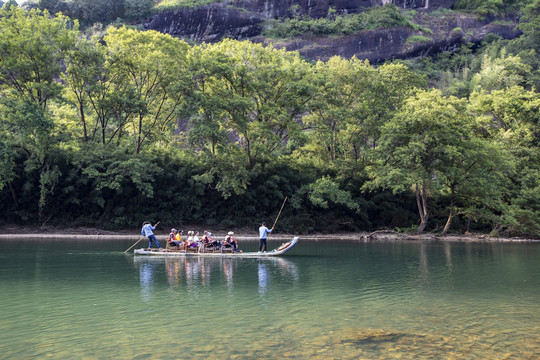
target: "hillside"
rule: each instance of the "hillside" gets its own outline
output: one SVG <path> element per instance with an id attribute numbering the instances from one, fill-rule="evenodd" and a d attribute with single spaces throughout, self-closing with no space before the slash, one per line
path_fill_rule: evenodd
<path id="1" fill-rule="evenodd" d="M 495 16 L 480 16 L 476 14 L 451 10 L 454 5 L 454 0 L 410 1 L 296 1 L 252 1 L 233 0 L 194 7 L 165 9 L 151 17 L 143 27 L 186 39 L 196 43 L 218 41 L 223 38 L 246 39 L 267 44 L 272 43 L 277 47 L 297 51 L 304 57 L 311 60 L 327 60 L 336 54 L 350 59 L 354 56 L 376 62 L 392 59 L 401 59 L 458 50 L 462 44 L 481 42 L 487 34 L 495 34 L 504 39 L 513 39 L 521 34 L 515 29 L 519 18 L 506 14 Z M 339 26 L 346 21 L 353 22 L 355 16 L 379 7 L 384 4 L 393 4 L 400 9 L 397 13 L 389 12 L 375 14 L 372 21 L 376 24 L 367 28 L 340 34 L 330 28 Z M 285 28 L 286 37 L 267 36 L 277 27 Z M 297 31 L 303 26 L 304 34 Z M 294 31 L 298 35 L 289 37 Z"/>
<path id="2" fill-rule="evenodd" d="M 189 8 L 154 6 L 154 0 L 46 0 L 23 6 L 5 5 L 0 11 L 0 174 L 0 224 L 126 229 L 145 221 L 161 222 L 166 228 L 183 224 L 229 228 L 272 220 L 285 198 L 289 199 L 280 222 L 280 230 L 298 233 L 390 230 L 401 231 L 471 232 L 538 237 L 540 230 L 540 134 L 538 128 L 540 73 L 540 0 L 486 0 L 456 1 L 452 8 L 432 9 L 426 4 L 404 10 L 393 4 L 361 8 L 358 2 L 333 3 L 334 7 L 264 3 L 194 4 Z M 252 20 L 253 26 L 232 23 L 232 19 Z M 169 25 L 148 32 L 160 20 Z M 194 32 L 177 31 L 190 23 Z M 205 11 L 217 11 L 210 16 L 202 16 Z"/>
<path id="3" fill-rule="evenodd" d="M 376 63 L 391 59 L 403 59 L 420 56 L 429 56 L 448 51 L 455 52 L 464 44 L 479 44 L 489 33 L 505 39 L 513 39 L 521 34 L 516 28 L 520 20 L 520 10 L 530 0 L 513 0 L 502 2 L 490 0 L 328 0 L 322 1 L 300 0 L 229 0 L 223 1 L 201 0 L 120 0 L 112 2 L 104 0 L 28 0 L 22 6 L 28 9 L 33 8 L 46 9 L 53 14 L 60 12 L 72 18 L 78 19 L 82 28 L 88 28 L 97 23 L 118 25 L 127 24 L 142 29 L 151 29 L 187 40 L 193 43 L 216 42 L 224 38 L 252 41 L 290 50 L 297 50 L 304 58 L 312 60 L 326 60 L 335 55 L 350 58 L 354 56 Z"/>

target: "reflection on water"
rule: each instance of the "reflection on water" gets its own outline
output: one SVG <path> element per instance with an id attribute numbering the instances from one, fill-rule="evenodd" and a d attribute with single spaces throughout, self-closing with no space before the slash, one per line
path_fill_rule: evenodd
<path id="1" fill-rule="evenodd" d="M 145 301 L 149 301 L 152 292 L 155 273 L 162 269 L 166 272 L 168 285 L 174 289 L 185 286 L 188 291 L 200 287 L 208 287 L 212 285 L 212 278 L 222 276 L 226 288 L 230 293 L 234 288 L 235 272 L 238 272 L 238 263 L 253 261 L 257 261 L 258 287 L 259 292 L 262 296 L 267 290 L 271 279 L 267 266 L 271 266 L 280 276 L 286 276 L 296 283 L 299 279 L 298 270 L 294 263 L 284 258 L 266 258 L 256 259 L 205 257 L 190 256 L 190 257 L 159 258 L 140 256 L 135 256 L 132 261 L 138 266 L 139 270 L 141 293 Z"/>
<path id="2" fill-rule="evenodd" d="M 266 265 L 263 263 L 259 263 L 258 266 L 258 283 L 259 293 L 262 297 L 267 290 L 269 279 L 269 277 L 266 269 Z"/>
<path id="3" fill-rule="evenodd" d="M 144 264 L 140 263 L 140 281 L 141 293 L 142 297 L 145 302 L 149 303 L 151 302 L 151 298 L 153 283 L 153 271 L 152 264 L 148 263 Z"/>
<path id="4" fill-rule="evenodd" d="M 315 242 L 302 241 L 287 257 L 258 259 L 189 257 L 161 258 L 127 255 L 122 253 L 131 243 L 40 242 L 19 241 L 0 241 L 0 301 L 4 310 L 0 318 L 0 358 L 12 359 L 50 358 L 57 359 L 140 359 L 258 359 L 332 359 L 540 359 L 540 244 L 392 242 L 382 243 Z"/>

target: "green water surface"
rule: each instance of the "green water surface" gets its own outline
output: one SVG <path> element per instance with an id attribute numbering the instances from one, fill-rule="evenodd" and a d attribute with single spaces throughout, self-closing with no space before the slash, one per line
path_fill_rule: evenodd
<path id="1" fill-rule="evenodd" d="M 238 258 L 189 258 L 159 259 L 122 253 L 134 241 L 24 240 L 0 240 L 0 359 L 13 359 L 347 359 L 540 359 L 540 244 L 399 242 L 369 243 L 303 240 L 285 256 L 278 258 L 248 259 Z M 244 250 L 255 250 L 257 243 L 243 243 Z"/>

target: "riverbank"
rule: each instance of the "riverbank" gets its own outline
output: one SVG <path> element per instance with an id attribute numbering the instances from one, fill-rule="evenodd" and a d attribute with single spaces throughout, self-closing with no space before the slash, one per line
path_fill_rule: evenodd
<path id="1" fill-rule="evenodd" d="M 380 230 L 373 232 L 337 233 L 329 234 L 301 234 L 302 239 L 319 241 L 330 240 L 358 241 L 362 242 L 377 241 L 442 241 L 465 242 L 540 242 L 540 239 L 512 237 L 494 237 L 484 234 L 452 234 L 442 235 L 434 233 L 412 234 L 400 233 L 387 230 Z M 53 227 L 36 227 L 9 225 L 0 227 L 0 239 L 30 238 L 39 239 L 62 239 L 85 240 L 132 239 L 137 239 L 141 237 L 138 229 L 128 229 L 113 231 L 90 227 L 61 228 Z M 256 229 L 235 229 L 235 236 L 240 240 L 258 240 Z M 276 233 L 270 237 L 277 240 L 288 239 L 299 234 Z M 214 238 L 219 239 L 226 236 L 228 230 L 214 230 L 210 229 L 213 233 Z M 156 235 L 160 240 L 168 235 L 167 229 L 156 229 Z M 193 226 L 184 229 L 198 228 Z M 187 236 L 186 229 L 183 236 Z"/>

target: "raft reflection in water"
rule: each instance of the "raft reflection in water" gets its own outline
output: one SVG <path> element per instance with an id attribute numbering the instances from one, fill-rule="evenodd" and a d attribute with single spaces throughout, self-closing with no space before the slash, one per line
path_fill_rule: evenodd
<path id="1" fill-rule="evenodd" d="M 232 291 L 236 282 L 255 277 L 259 285 L 259 293 L 264 294 L 271 282 L 272 277 L 285 277 L 295 282 L 299 280 L 298 267 L 294 262 L 280 257 L 271 257 L 256 259 L 189 257 L 165 258 L 143 257 L 134 257 L 133 262 L 139 267 L 141 292 L 144 298 L 148 298 L 154 287 L 156 281 L 165 271 L 168 284 L 172 288 L 184 286 L 188 288 L 218 286 L 224 284 L 228 291 Z"/>

